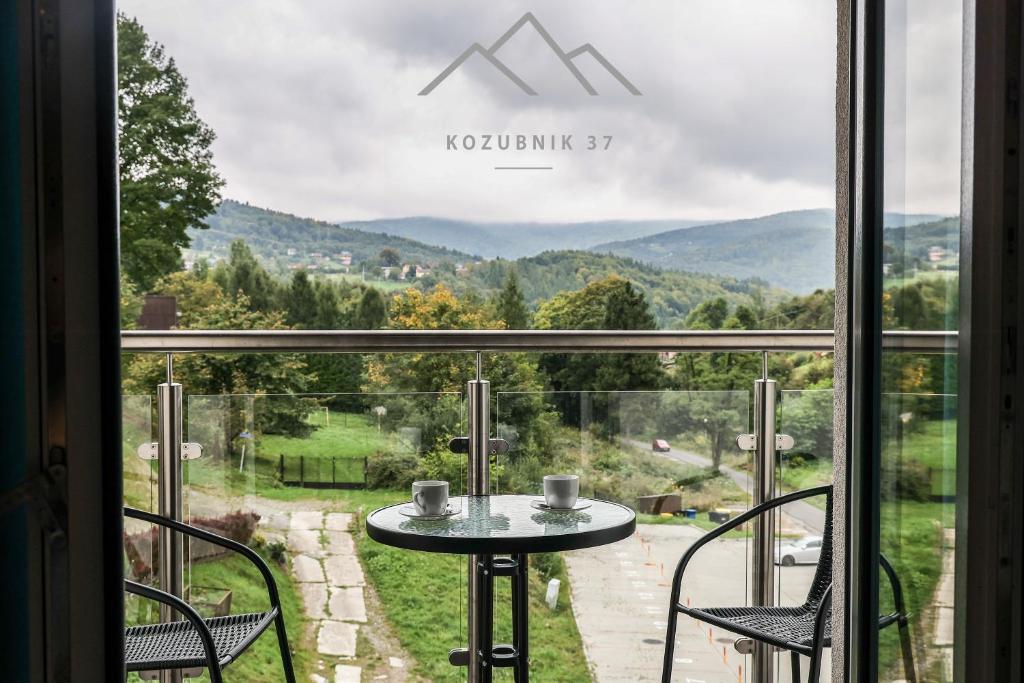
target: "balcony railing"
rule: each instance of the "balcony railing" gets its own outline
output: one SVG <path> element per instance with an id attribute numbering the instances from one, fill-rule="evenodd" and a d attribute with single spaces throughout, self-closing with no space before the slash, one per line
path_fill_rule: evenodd
<path id="1" fill-rule="evenodd" d="M 504 438 L 504 416 L 513 414 L 523 394 L 500 387 L 496 392 L 495 429 L 490 426 L 490 387 L 482 371 L 481 358 L 491 353 L 699 353 L 750 352 L 762 354 L 760 377 L 752 377 L 753 410 L 749 411 L 745 396 L 735 412 L 750 421 L 752 432 L 734 434 L 740 448 L 750 452 L 751 504 L 757 505 L 775 495 L 778 450 L 784 450 L 792 440 L 776 431 L 776 416 L 782 418 L 781 431 L 787 430 L 786 391 L 781 392 L 783 411 L 777 411 L 776 400 L 780 393 L 768 374 L 770 353 L 834 351 L 834 335 L 829 331 L 308 331 L 234 331 L 208 330 L 200 331 L 123 331 L 122 352 L 166 355 L 166 381 L 156 388 L 158 440 L 147 449 L 160 462 L 155 471 L 160 513 L 181 520 L 183 492 L 182 459 L 194 456 L 204 444 L 189 445 L 182 433 L 184 409 L 181 385 L 174 381 L 173 355 L 182 354 L 323 353 L 463 353 L 476 355 L 476 375 L 466 386 L 467 407 L 456 423 L 464 425 L 469 444 L 466 490 L 473 494 L 492 491 L 488 452 L 494 437 Z M 750 598 L 752 604 L 771 605 L 783 591 L 776 575 L 773 543 L 778 541 L 777 519 L 765 515 L 756 522 L 751 531 Z M 884 334 L 883 346 L 895 352 L 922 354 L 952 353 L 958 348 L 956 332 L 893 332 Z M 338 483 L 337 462 L 289 460 L 282 454 L 279 461 L 280 480 L 300 485 Z M 161 531 L 159 565 L 162 588 L 178 595 L 182 593 L 183 552 L 176 535 Z M 662 398 L 639 391 L 601 398 L 624 412 L 653 415 L 659 411 Z M 754 680 L 770 680 L 773 653 L 767 648 L 754 647 L 750 670 Z M 814 393 L 788 392 L 792 406 L 817 400 Z M 574 392 L 569 402 L 592 404 L 595 392 Z M 192 397 L 198 412 L 210 412 L 210 397 Z M 729 414 L 735 397 L 723 397 L 717 413 Z M 469 585 L 469 612 L 481 609 Z M 634 447 L 648 435 L 625 435 Z M 360 475 L 345 469 L 342 478 L 358 479 Z M 550 405 L 565 397 L 545 396 Z M 745 432 L 747 426 L 737 423 L 734 431 Z M 586 425 L 581 419 L 581 438 L 585 437 Z"/>

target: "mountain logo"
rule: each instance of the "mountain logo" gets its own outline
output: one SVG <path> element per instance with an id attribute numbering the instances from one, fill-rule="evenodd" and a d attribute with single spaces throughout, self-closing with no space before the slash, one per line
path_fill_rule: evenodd
<path id="1" fill-rule="evenodd" d="M 470 57 L 474 54 L 479 54 L 527 95 L 536 96 L 537 92 L 497 57 L 496 53 L 522 28 L 527 25 L 531 25 L 575 79 L 589 95 L 599 95 L 592 84 L 587 80 L 573 61 L 577 57 L 583 54 L 589 54 L 632 95 L 637 96 L 643 95 L 625 76 L 594 47 L 589 42 L 569 51 L 563 50 L 531 12 L 527 12 L 487 49 L 479 43 L 473 43 L 418 93 L 421 97 L 428 95 Z"/>

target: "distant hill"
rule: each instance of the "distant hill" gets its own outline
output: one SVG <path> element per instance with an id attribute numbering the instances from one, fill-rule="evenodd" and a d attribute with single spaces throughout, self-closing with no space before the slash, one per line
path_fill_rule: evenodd
<path id="1" fill-rule="evenodd" d="M 761 278 L 775 286 L 801 293 L 834 286 L 834 259 L 835 215 L 831 209 L 816 209 L 786 212 L 762 217 L 673 230 L 635 239 L 605 243 L 591 247 L 591 251 L 621 255 L 670 270 L 698 271 L 741 278 Z M 884 224 L 913 233 L 913 226 L 942 219 L 935 215 L 886 214 Z"/>
<path id="2" fill-rule="evenodd" d="M 382 249 L 389 247 L 398 251 L 403 262 L 433 266 L 443 263 L 466 263 L 474 261 L 474 256 L 457 250 L 400 237 L 350 228 L 240 203 L 232 200 L 224 200 L 216 212 L 207 218 L 209 229 L 188 231 L 192 242 L 188 255 L 215 258 L 226 256 L 231 242 L 242 238 L 269 270 L 278 272 L 292 265 L 308 266 L 315 263 L 320 268 L 336 267 L 340 262 L 336 256 L 349 251 L 355 268 L 368 261 L 375 262 Z M 313 253 L 329 257 L 331 261 L 313 258 Z"/>
<path id="3" fill-rule="evenodd" d="M 770 288 L 764 281 L 664 270 L 623 257 L 582 251 L 552 251 L 514 261 L 492 260 L 473 265 L 464 273 L 455 274 L 435 272 L 422 284 L 427 285 L 442 282 L 455 290 L 457 294 L 472 292 L 479 296 L 490 297 L 503 286 L 510 268 L 515 268 L 525 298 L 530 307 L 561 292 L 581 289 L 588 283 L 614 274 L 629 280 L 645 292 L 661 328 L 680 328 L 690 310 L 707 299 L 722 296 L 732 304 L 751 304 L 756 297 L 768 304 L 781 300 L 786 294 L 780 290 Z"/>
<path id="4" fill-rule="evenodd" d="M 912 259 L 927 260 L 930 248 L 937 247 L 952 255 L 959 253 L 960 225 L 958 217 L 949 217 L 904 227 L 889 226 L 885 228 L 885 241 L 886 251 L 902 251 L 905 256 Z"/>
<path id="5" fill-rule="evenodd" d="M 340 225 L 368 232 L 390 234 L 490 258 L 515 259 L 554 250 L 585 249 L 605 242 L 642 237 L 671 230 L 709 224 L 709 221 L 677 220 L 606 221 L 573 223 L 501 222 L 472 222 L 430 217 L 411 217 L 368 221 L 340 221 Z"/>

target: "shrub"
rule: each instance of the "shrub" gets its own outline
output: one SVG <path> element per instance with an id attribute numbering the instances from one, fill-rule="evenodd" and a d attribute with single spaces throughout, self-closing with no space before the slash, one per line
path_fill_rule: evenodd
<path id="1" fill-rule="evenodd" d="M 419 459 L 412 453 L 378 453 L 368 459 L 366 475 L 366 486 L 371 489 L 396 489 L 409 488 L 417 478 L 420 466 Z"/>
<path id="2" fill-rule="evenodd" d="M 153 574 L 153 570 L 159 561 L 159 528 L 153 524 L 148 530 L 134 533 L 125 533 L 123 537 L 125 552 L 133 575 L 139 579 L 145 579 Z M 217 517 L 198 517 L 191 520 L 191 525 L 203 530 L 208 531 L 243 544 L 249 544 L 261 515 L 249 512 L 236 511 Z M 216 552 L 193 553 L 193 558 L 210 556 Z M 211 545 L 193 538 L 192 544 Z"/>
<path id="3" fill-rule="evenodd" d="M 892 491 L 899 499 L 923 502 L 928 501 L 931 496 L 932 485 L 930 469 L 924 464 L 916 460 L 907 459 L 898 464 L 890 461 L 884 465 L 882 483 L 883 495 L 885 490 Z"/>
<path id="4" fill-rule="evenodd" d="M 564 561 L 559 553 L 537 553 L 529 556 L 529 561 L 535 571 L 537 571 L 545 580 L 556 577 L 562 574 L 564 570 Z"/>

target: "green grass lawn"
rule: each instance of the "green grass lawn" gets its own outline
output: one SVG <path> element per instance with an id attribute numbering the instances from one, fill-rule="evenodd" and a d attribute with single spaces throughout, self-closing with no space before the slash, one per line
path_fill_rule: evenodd
<path id="1" fill-rule="evenodd" d="M 235 614 L 266 610 L 269 606 L 266 589 L 258 570 L 246 559 L 237 555 L 230 555 L 195 564 L 189 578 L 192 585 L 232 590 L 231 614 Z M 286 570 L 270 561 L 269 563 L 279 589 L 296 672 L 297 680 L 308 680 L 313 669 L 315 646 L 304 639 L 305 626 L 299 596 Z M 275 631 L 271 627 L 234 663 L 224 670 L 224 682 L 257 682 L 276 683 L 284 679 Z M 151 603 L 132 596 L 126 607 L 126 620 L 129 624 L 148 623 L 156 620 L 156 611 Z M 136 674 L 129 677 L 129 681 L 141 681 Z M 207 681 L 209 677 L 205 675 L 199 679 L 189 679 Z"/>
<path id="2" fill-rule="evenodd" d="M 465 670 L 452 667 L 447 660 L 448 649 L 466 646 L 465 621 L 466 557 L 402 550 L 379 544 L 367 537 L 361 524 L 355 535 L 358 553 L 379 596 L 386 616 L 402 645 L 416 660 L 414 673 L 437 682 L 464 680 Z M 569 582 L 562 563 L 556 561 L 552 576 L 542 578 L 531 566 L 530 587 L 530 634 L 531 674 L 534 680 L 573 683 L 591 680 L 569 600 Z M 508 580 L 499 577 L 495 582 L 495 642 L 511 642 L 510 585 Z M 365 512 L 381 505 L 406 499 L 406 492 L 353 491 L 345 493 L 351 504 L 363 506 Z M 547 578 L 559 578 L 562 583 L 559 605 L 555 611 L 549 610 L 543 601 Z M 511 670 L 495 670 L 495 680 L 512 680 Z"/>
<path id="3" fill-rule="evenodd" d="M 413 282 L 408 280 L 404 281 L 386 280 L 375 277 L 364 279 L 361 274 L 349 273 L 331 273 L 326 276 L 327 279 L 340 282 L 342 281 L 355 283 L 366 284 L 386 293 L 390 293 L 399 291 L 403 291 L 413 286 Z"/>
<path id="4" fill-rule="evenodd" d="M 186 464 L 186 481 L 191 485 L 212 491 L 228 491 L 236 495 L 244 493 L 263 495 L 273 499 L 294 500 L 304 498 L 323 499 L 322 492 L 281 485 L 279 474 L 280 455 L 284 455 L 286 480 L 294 481 L 300 480 L 299 456 L 304 456 L 303 477 L 306 481 L 339 481 L 362 482 L 364 478 L 364 459 L 379 453 L 411 448 L 397 434 L 379 430 L 371 417 L 361 414 L 319 410 L 310 414 L 309 421 L 318 427 L 304 438 L 272 434 L 258 436 L 254 456 L 247 456 L 247 465 L 240 470 L 239 462 L 205 456 L 199 460 Z M 130 478 L 126 467 L 126 497 L 145 497 L 149 493 L 143 482 L 144 473 L 132 471 Z"/>
<path id="5" fill-rule="evenodd" d="M 942 529 L 954 525 L 954 505 L 950 503 L 925 503 L 904 501 L 897 503 L 883 503 L 881 547 L 883 553 L 893 565 L 902 585 L 910 616 L 911 637 L 915 644 L 930 645 L 931 634 L 922 632 L 922 615 L 932 603 L 942 569 Z M 902 679 L 902 672 L 897 628 L 890 627 L 879 633 L 879 672 L 895 671 L 894 676 Z M 880 579 L 880 609 L 883 614 L 891 611 L 893 603 L 889 585 L 883 573 Z M 917 661 L 918 675 L 922 677 L 921 662 Z M 917 647 L 915 655 L 923 648 Z"/>
<path id="6" fill-rule="evenodd" d="M 379 431 L 372 417 L 362 414 L 320 410 L 310 414 L 308 421 L 318 427 L 306 437 L 292 437 L 270 434 L 261 436 L 258 444 L 259 458 L 275 460 L 280 453 L 289 456 L 355 458 L 360 459 L 382 451 L 401 446 L 396 436 L 384 431 Z"/>

